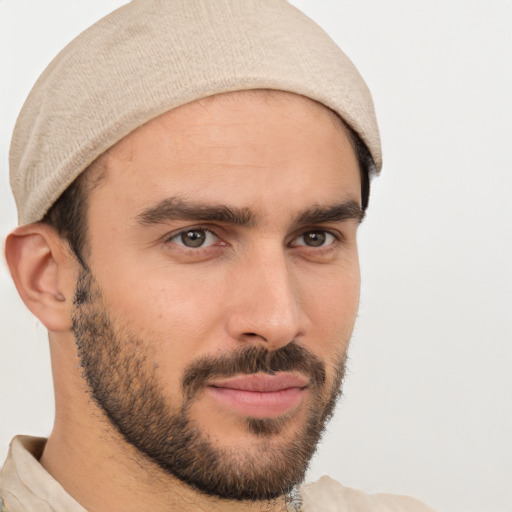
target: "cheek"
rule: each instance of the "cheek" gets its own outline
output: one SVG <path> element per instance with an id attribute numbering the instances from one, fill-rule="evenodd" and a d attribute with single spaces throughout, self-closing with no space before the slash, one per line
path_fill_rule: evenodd
<path id="1" fill-rule="evenodd" d="M 329 385 L 329 390 L 326 389 L 326 398 L 331 398 L 332 386 L 338 388 L 341 383 L 338 379 L 340 370 L 344 373 L 344 363 L 352 334 L 359 306 L 360 288 L 360 282 L 359 271 L 355 272 L 349 275 L 345 274 L 343 279 L 333 280 L 325 291 L 323 300 L 319 301 L 318 316 L 322 318 L 323 327 L 317 338 L 317 343 L 322 351 L 321 357 L 326 364 L 327 378 Z"/>
<path id="2" fill-rule="evenodd" d="M 166 261 L 144 261 L 144 256 L 130 258 L 122 256 L 116 260 L 116 266 L 108 265 L 96 272 L 105 300 L 112 306 L 120 318 L 128 322 L 137 331 L 161 332 L 170 336 L 188 333 L 193 337 L 194 333 L 203 330 L 215 302 L 207 299 L 215 296 L 217 285 L 191 266 L 186 268 L 180 268 Z"/>
<path id="3" fill-rule="evenodd" d="M 122 264 L 119 261 L 117 266 L 99 279 L 104 301 L 115 324 L 121 326 L 125 333 L 138 339 L 152 359 L 164 386 L 170 389 L 179 389 L 184 367 L 198 355 L 206 350 L 205 346 L 212 343 L 212 338 L 220 339 L 219 326 L 220 307 L 221 301 L 211 299 L 215 296 L 214 283 L 204 282 L 201 278 L 195 279 L 186 272 L 170 272 L 168 268 L 156 268 L 141 270 L 135 265 Z"/>
<path id="4" fill-rule="evenodd" d="M 360 288 L 359 266 L 355 264 L 349 269 L 339 273 L 335 272 L 325 278 L 318 287 L 315 294 L 309 294 L 305 302 L 305 307 L 309 312 L 312 328 L 315 334 L 312 338 L 314 344 L 322 350 L 322 357 L 337 360 L 346 351 L 351 337 L 359 306 Z"/>

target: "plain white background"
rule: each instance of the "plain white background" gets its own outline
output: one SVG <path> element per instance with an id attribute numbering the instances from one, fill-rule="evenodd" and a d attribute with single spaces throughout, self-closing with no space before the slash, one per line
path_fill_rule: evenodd
<path id="1" fill-rule="evenodd" d="M 357 64 L 373 93 L 382 134 L 385 163 L 382 176 L 374 182 L 369 214 L 360 233 L 363 285 L 360 313 L 353 339 L 345 395 L 311 467 L 309 479 L 328 473 L 345 484 L 370 492 L 385 491 L 415 495 L 440 511 L 461 512 L 512 512 L 512 203 L 511 126 L 512 110 L 512 0 L 424 0 L 409 2 L 402 0 L 295 0 L 291 1 L 318 22 Z M 121 4 L 124 0 L 0 0 L 0 235 L 2 239 L 16 224 L 15 208 L 8 186 L 8 145 L 15 118 L 33 82 L 53 56 L 80 31 Z M 17 433 L 47 435 L 52 427 L 53 400 L 45 329 L 26 312 L 14 289 L 2 259 L 0 273 L 0 459 L 5 457 L 10 438 Z"/>

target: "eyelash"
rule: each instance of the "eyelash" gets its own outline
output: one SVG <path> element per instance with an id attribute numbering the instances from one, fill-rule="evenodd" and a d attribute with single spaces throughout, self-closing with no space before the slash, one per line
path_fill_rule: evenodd
<path id="1" fill-rule="evenodd" d="M 312 249 L 317 250 L 330 248 L 337 244 L 340 240 L 340 235 L 325 229 L 308 229 L 310 230 L 303 231 L 300 235 L 295 237 L 289 245 L 289 246 L 294 247 L 304 247 L 308 249 Z M 312 245 L 307 245 L 307 243 L 296 243 L 298 239 L 302 238 L 304 242 L 306 235 L 314 235 L 323 234 L 326 239 L 331 238 L 330 243 L 319 245 L 318 246 Z"/>
<path id="2" fill-rule="evenodd" d="M 193 228 L 188 228 L 180 231 L 169 236 L 165 238 L 165 243 L 173 243 L 173 242 L 186 248 L 192 249 L 199 248 L 204 248 L 202 244 L 195 247 L 191 246 L 191 247 L 185 245 L 185 243 L 179 243 L 179 240 L 183 241 L 184 236 L 190 233 L 196 233 L 200 232 L 204 233 L 204 238 L 206 242 L 212 236 L 219 240 L 219 238 L 214 232 L 209 229 L 204 228 L 200 227 L 195 227 Z M 209 244 L 209 246 L 213 244 Z"/>
<path id="3" fill-rule="evenodd" d="M 286 245 L 289 247 L 303 247 L 303 248 L 317 251 L 330 249 L 342 241 L 342 235 L 338 232 L 334 232 L 328 229 L 312 228 L 303 231 L 292 239 L 293 240 Z M 188 233 L 197 232 L 205 232 L 205 240 L 208 241 L 208 237 L 211 236 L 215 237 L 220 242 L 219 246 L 227 246 L 228 244 L 212 230 L 207 227 L 198 226 L 196 227 L 190 227 L 171 234 L 164 239 L 164 244 L 169 244 L 174 243 L 182 247 L 186 250 L 197 251 L 201 250 L 206 250 L 211 247 L 217 245 L 215 242 L 206 245 L 199 245 L 195 247 L 188 246 L 183 243 L 176 242 L 182 237 Z M 327 239 L 331 236 L 331 240 L 329 244 L 316 246 L 303 243 L 296 243 L 297 240 L 304 237 L 309 234 L 315 234 L 313 233 L 319 234 L 320 233 L 325 234 Z"/>

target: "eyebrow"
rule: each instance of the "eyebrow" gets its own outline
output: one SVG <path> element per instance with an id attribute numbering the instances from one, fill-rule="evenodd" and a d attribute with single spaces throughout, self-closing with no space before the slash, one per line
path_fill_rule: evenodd
<path id="1" fill-rule="evenodd" d="M 365 216 L 365 212 L 359 204 L 353 200 L 348 200 L 348 201 L 338 204 L 330 206 L 316 206 L 300 213 L 296 220 L 297 225 L 317 224 L 327 222 L 334 222 L 354 219 L 361 223 Z"/>
<path id="2" fill-rule="evenodd" d="M 186 219 L 189 220 L 222 222 L 239 226 L 245 226 L 253 223 L 253 213 L 247 208 L 234 208 L 223 205 L 211 205 L 200 203 L 187 201 L 175 197 L 171 197 L 163 200 L 153 207 L 147 208 L 137 215 L 136 220 L 143 225 L 149 225 L 158 224 L 170 221 Z"/>
<path id="3" fill-rule="evenodd" d="M 157 205 L 145 209 L 135 217 L 140 225 L 149 225 L 160 224 L 175 220 L 194 220 L 203 222 L 208 221 L 220 222 L 240 226 L 253 226 L 255 221 L 255 214 L 248 208 L 229 207 L 225 205 L 213 205 L 188 201 L 174 196 L 160 201 Z M 316 224 L 354 219 L 361 223 L 366 213 L 356 201 L 349 200 L 338 204 L 327 206 L 315 206 L 300 212 L 295 218 L 294 223 L 298 225 Z"/>

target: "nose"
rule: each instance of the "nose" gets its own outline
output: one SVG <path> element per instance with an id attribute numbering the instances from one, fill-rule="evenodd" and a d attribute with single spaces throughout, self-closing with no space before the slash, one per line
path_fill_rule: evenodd
<path id="1" fill-rule="evenodd" d="M 291 263 L 287 259 L 282 250 L 276 250 L 272 256 L 267 252 L 262 258 L 255 255 L 249 260 L 240 265 L 233 277 L 236 281 L 236 292 L 232 297 L 233 301 L 228 321 L 228 331 L 231 338 L 240 342 L 266 346 L 270 350 L 275 350 L 287 344 L 305 334 L 308 322 L 300 297 L 299 285 L 293 277 L 290 267 Z"/>

